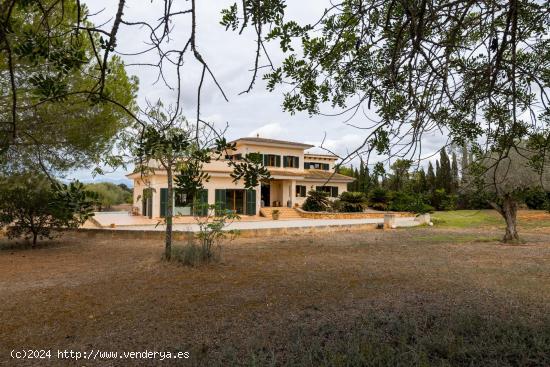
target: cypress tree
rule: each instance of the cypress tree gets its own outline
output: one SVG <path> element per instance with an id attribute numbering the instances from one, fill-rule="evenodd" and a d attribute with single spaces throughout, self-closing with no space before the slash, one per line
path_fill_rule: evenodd
<path id="1" fill-rule="evenodd" d="M 441 171 L 440 167 L 439 160 L 436 160 L 435 171 L 435 175 L 434 190 L 440 188 L 441 178 Z"/>
<path id="2" fill-rule="evenodd" d="M 455 194 L 458 190 L 459 184 L 459 173 L 458 169 L 457 158 L 455 152 L 453 152 L 452 155 L 452 163 L 451 167 L 452 181 L 451 192 Z"/>
<path id="3" fill-rule="evenodd" d="M 426 174 L 423 168 L 422 167 L 418 173 L 417 193 L 425 193 L 429 190 L 428 189 Z"/>
<path id="4" fill-rule="evenodd" d="M 438 176 L 439 182 L 439 188 L 443 188 L 447 193 L 452 193 L 452 180 L 453 180 L 450 161 L 445 149 L 440 149 L 440 171 Z"/>
<path id="5" fill-rule="evenodd" d="M 428 171 L 426 176 L 427 188 L 428 191 L 431 192 L 435 191 L 436 187 L 436 177 L 434 173 L 434 169 L 432 163 L 430 162 L 428 167 Z"/>
<path id="6" fill-rule="evenodd" d="M 358 183 L 358 190 L 356 191 L 363 192 L 364 192 L 364 188 L 365 184 L 364 179 L 364 173 L 365 169 L 364 162 L 361 160 L 359 168 Z"/>

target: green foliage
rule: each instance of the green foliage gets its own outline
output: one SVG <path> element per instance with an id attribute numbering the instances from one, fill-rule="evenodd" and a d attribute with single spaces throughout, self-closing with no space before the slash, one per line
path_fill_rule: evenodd
<path id="1" fill-rule="evenodd" d="M 371 207 L 376 210 L 387 210 L 390 199 L 389 195 L 387 190 L 383 188 L 377 188 L 370 192 L 368 200 Z"/>
<path id="2" fill-rule="evenodd" d="M 550 192 L 546 192 L 539 188 L 526 189 L 524 195 L 524 201 L 529 209 L 542 210 L 550 210 Z"/>
<path id="3" fill-rule="evenodd" d="M 99 183 L 93 183 L 85 184 L 85 188 L 87 191 L 96 193 L 98 203 L 100 207 L 100 210 L 109 208 L 115 205 L 123 204 L 132 203 L 133 200 L 132 195 L 132 190 L 127 187 L 124 184 L 118 185 L 108 182 L 103 182 Z"/>
<path id="4" fill-rule="evenodd" d="M 423 195 L 419 194 L 410 194 L 402 192 L 390 192 L 389 195 L 390 199 L 389 200 L 388 209 L 392 211 L 411 212 L 419 214 L 422 214 L 430 212 L 434 210 L 434 208 L 426 203 Z"/>
<path id="5" fill-rule="evenodd" d="M 137 79 L 126 74 L 122 60 L 118 57 L 109 57 L 106 74 L 102 75 L 94 50 L 100 47 L 97 37 L 88 35 L 85 31 L 75 32 L 78 15 L 77 2 L 73 0 L 61 2 L 50 0 L 40 2 L 32 1 L 18 2 L 2 21 L 7 30 L 2 40 L 11 45 L 11 67 L 5 52 L 0 57 L 0 70 L 3 76 L 0 91 L 0 120 L 7 122 L 0 125 L 0 170 L 5 174 L 33 169 L 47 169 L 51 171 L 62 171 L 102 164 L 113 167 L 121 164 L 122 157 L 113 153 L 113 148 L 118 145 L 121 151 L 127 138 L 124 130 L 134 122 L 128 111 L 135 112 L 136 108 L 135 101 L 138 83 Z M 17 105 L 13 106 L 11 83 L 8 83 L 10 70 L 14 72 L 16 88 L 15 94 Z M 83 5 L 80 10 L 81 25 L 92 26 L 86 18 L 88 11 Z"/>
<path id="6" fill-rule="evenodd" d="M 367 205 L 367 201 L 364 193 L 360 192 L 351 192 L 344 192 L 340 195 L 339 202 L 339 211 L 344 212 L 362 212 Z"/>
<path id="7" fill-rule="evenodd" d="M 93 216 L 93 210 L 97 197 L 94 193 L 87 191 L 81 183 L 75 182 L 68 184 L 51 183 L 49 179 L 43 175 L 33 172 L 10 176 L 2 179 L 0 187 L 0 225 L 5 227 L 9 238 L 23 237 L 31 240 L 34 246 L 38 239 L 53 238 L 53 232 L 62 228 L 74 228 L 80 226 L 88 219 Z"/>
<path id="8" fill-rule="evenodd" d="M 207 214 L 203 216 L 196 216 L 195 219 L 199 227 L 199 232 L 195 235 L 193 243 L 188 245 L 187 251 L 191 254 L 196 254 L 195 264 L 191 263 L 189 265 L 203 264 L 212 262 L 220 259 L 219 252 L 224 241 L 233 239 L 239 232 L 225 229 L 233 221 L 241 219 L 234 211 L 223 209 L 220 204 L 210 205 L 206 203 L 202 204 L 195 200 L 194 206 L 197 210 Z"/>
<path id="9" fill-rule="evenodd" d="M 190 266 L 192 267 L 220 261 L 221 257 L 221 252 L 219 247 L 215 247 L 209 250 L 199 245 L 193 241 L 191 241 L 185 245 L 177 245 L 172 247 L 172 255 L 171 260 L 179 263 L 185 266 Z"/>
<path id="10" fill-rule="evenodd" d="M 457 199 L 457 195 L 447 194 L 444 189 L 436 189 L 432 194 L 429 201 L 432 206 L 437 210 L 454 210 L 456 207 Z"/>
<path id="11" fill-rule="evenodd" d="M 326 211 L 329 206 L 329 202 L 328 195 L 326 192 L 314 190 L 310 190 L 307 194 L 308 195 L 302 206 L 302 210 L 313 212 L 317 212 Z"/>
<path id="12" fill-rule="evenodd" d="M 400 191 L 405 189 L 405 185 L 409 182 L 409 171 L 411 167 L 412 163 L 410 160 L 397 159 L 391 166 L 393 172 L 389 179 L 388 188 L 391 190 Z"/>

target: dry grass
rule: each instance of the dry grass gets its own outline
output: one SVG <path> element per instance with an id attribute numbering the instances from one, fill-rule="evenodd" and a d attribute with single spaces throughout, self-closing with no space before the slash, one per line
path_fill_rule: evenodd
<path id="1" fill-rule="evenodd" d="M 550 335 L 548 314 L 550 302 L 550 235 L 535 229 L 523 233 L 527 244 L 520 246 L 504 246 L 495 241 L 502 233 L 478 226 L 473 231 L 456 228 L 428 228 L 409 230 L 337 233 L 330 235 L 238 240 L 223 249 L 221 264 L 190 268 L 161 262 L 161 241 L 114 241 L 110 239 L 65 238 L 42 249 L 8 249 L 0 251 L 0 365 L 16 365 L 9 357 L 9 350 L 22 347 L 83 350 L 96 349 L 126 351 L 191 351 L 191 358 L 180 365 L 231 365 L 237 363 L 251 365 L 441 365 L 492 365 L 539 365 L 550 364 Z M 89 364 L 51 360 L 54 365 L 119 365 L 107 360 Z M 125 361 L 124 365 L 154 365 L 151 361 Z M 28 359 L 18 365 L 44 365 Z"/>

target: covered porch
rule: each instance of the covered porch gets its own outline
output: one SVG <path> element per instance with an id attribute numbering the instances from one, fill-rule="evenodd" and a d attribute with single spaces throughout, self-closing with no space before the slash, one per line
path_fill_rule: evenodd
<path id="1" fill-rule="evenodd" d="M 296 202 L 296 179 L 272 179 L 261 184 L 261 207 L 287 207 L 292 208 Z"/>

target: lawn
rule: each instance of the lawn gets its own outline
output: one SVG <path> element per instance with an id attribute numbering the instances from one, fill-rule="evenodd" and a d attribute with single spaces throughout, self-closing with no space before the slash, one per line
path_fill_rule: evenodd
<path id="1" fill-rule="evenodd" d="M 434 214 L 443 221 L 433 227 L 383 231 L 352 232 L 260 239 L 240 238 L 222 249 L 222 263 L 196 268 L 189 268 L 161 262 L 162 242 L 141 240 L 131 241 L 71 235 L 39 249 L 21 249 L 6 245 L 0 252 L 0 365 L 76 365 L 80 366 L 157 365 L 151 360 L 126 360 L 122 363 L 106 359 L 90 361 L 51 360 L 48 364 L 37 360 L 13 361 L 8 356 L 13 348 L 34 348 L 118 351 L 189 351 L 190 359 L 165 361 L 160 365 L 205 366 L 251 365 L 349 366 L 550 366 L 550 222 L 544 213 L 522 213 L 521 232 L 526 244 L 506 247 L 495 240 L 502 235 L 497 218 L 486 212 L 469 214 L 455 212 Z"/>

